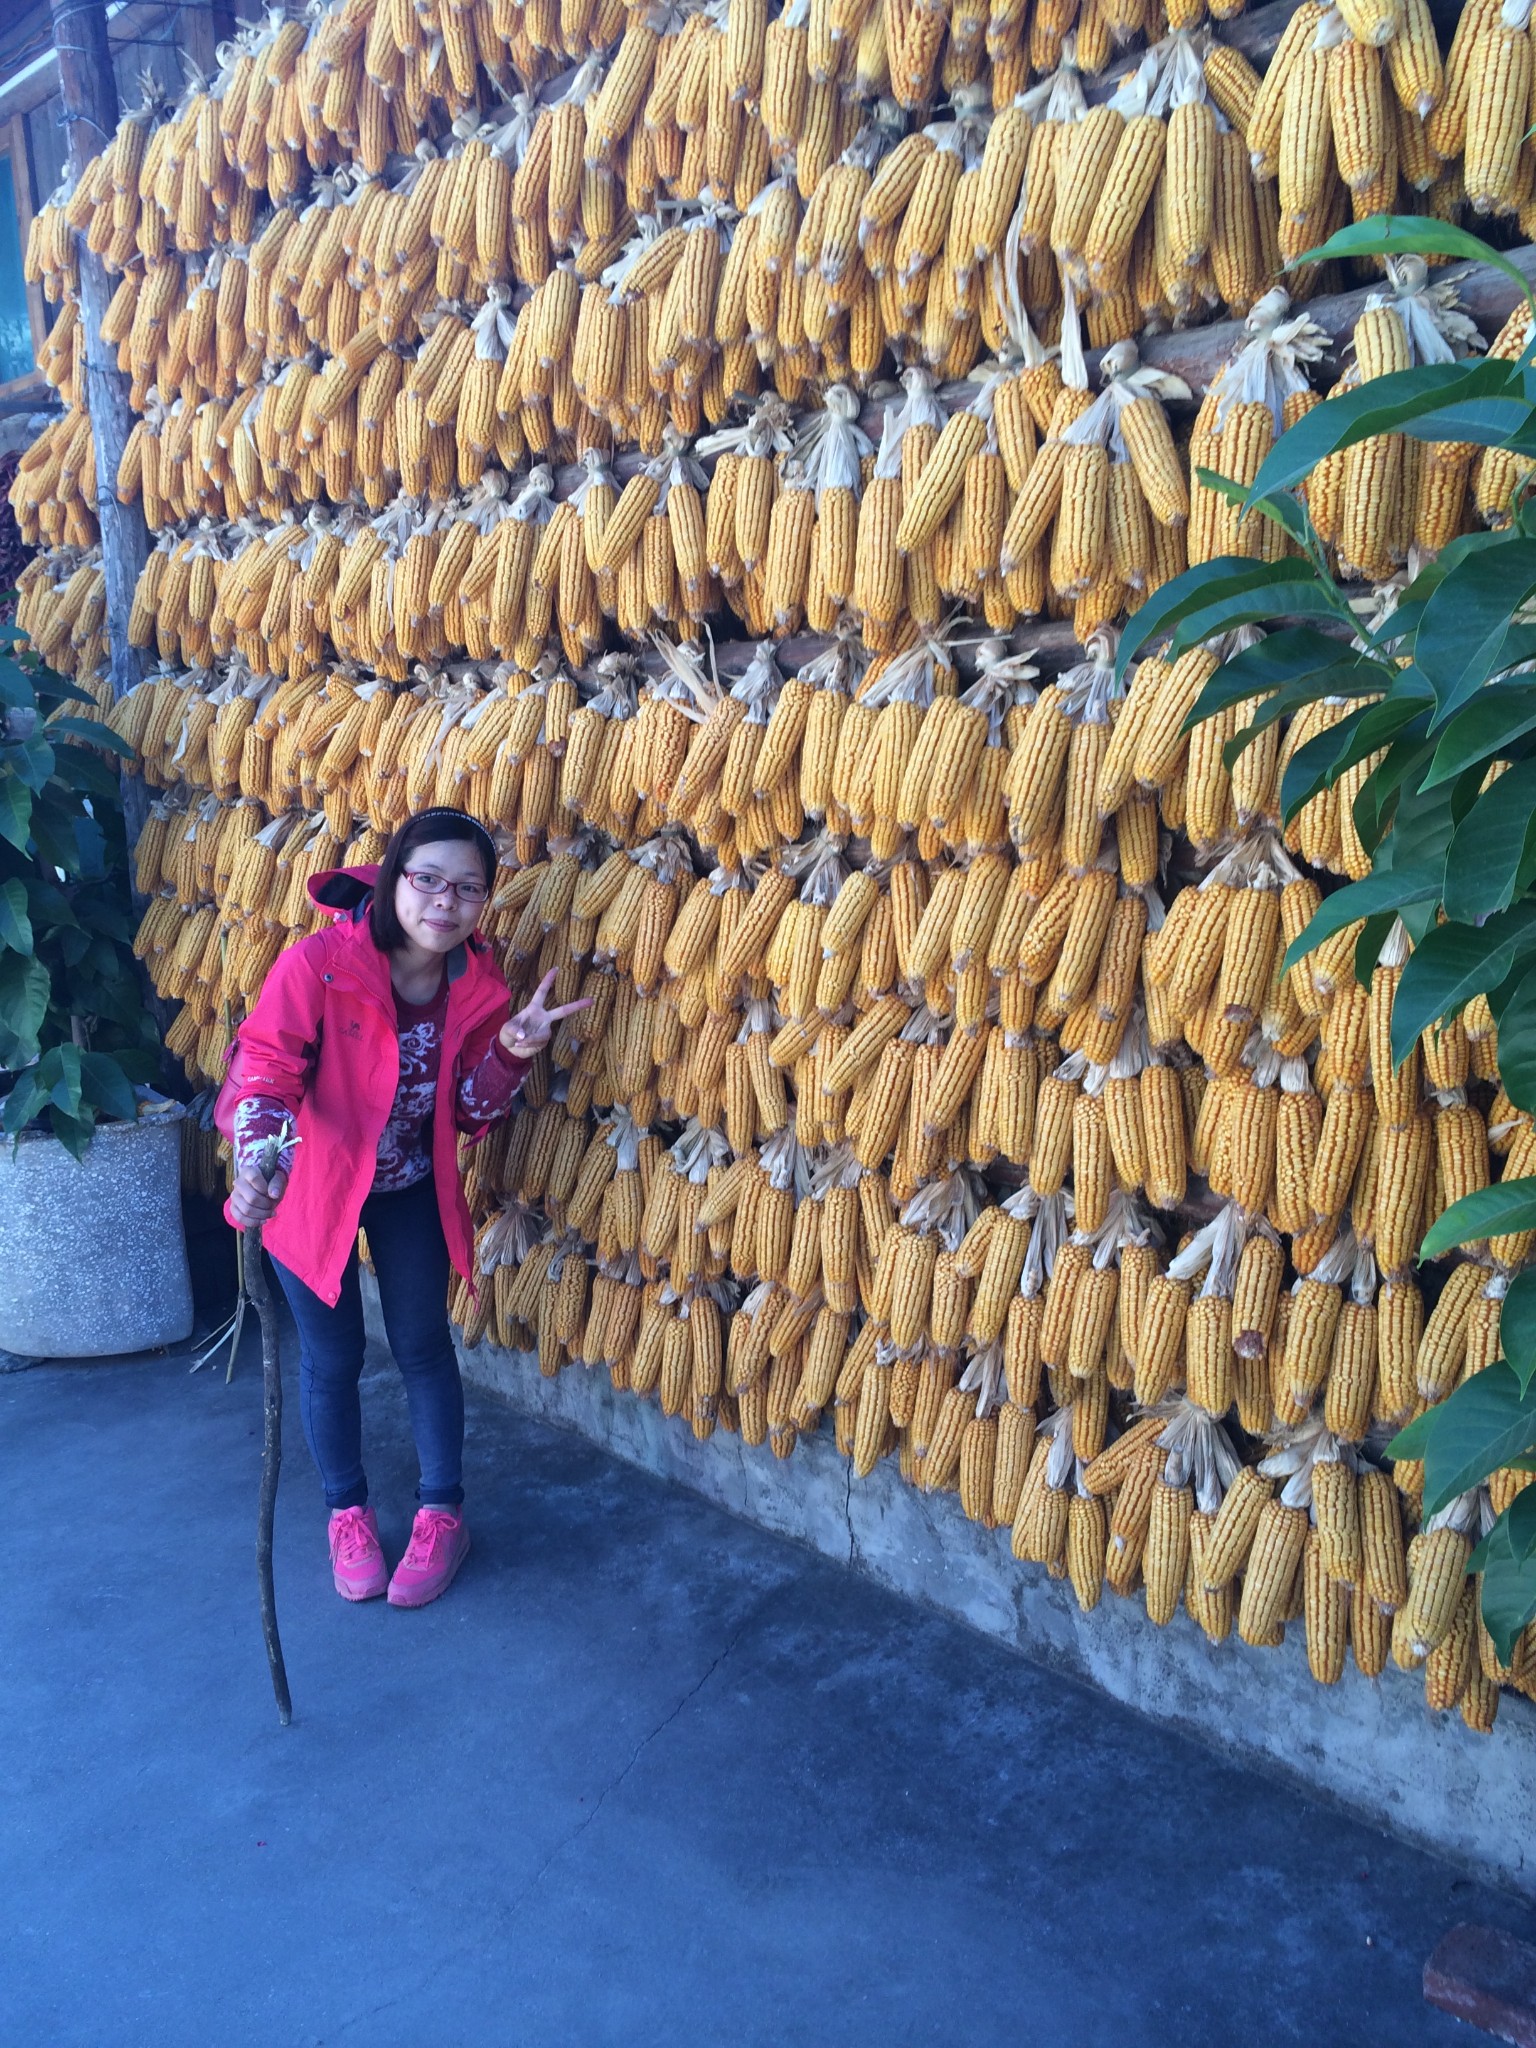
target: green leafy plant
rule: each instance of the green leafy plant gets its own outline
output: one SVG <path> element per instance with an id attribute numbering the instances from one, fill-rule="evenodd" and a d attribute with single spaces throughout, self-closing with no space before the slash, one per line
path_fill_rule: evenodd
<path id="1" fill-rule="evenodd" d="M 133 925 L 120 782 L 104 751 L 127 755 L 129 749 L 104 725 L 71 715 L 71 703 L 89 701 L 75 685 L 49 671 L 26 650 L 0 657 L 0 1131 L 14 1140 L 31 1125 L 49 1129 L 77 1158 L 83 1156 L 98 1117 L 131 1119 L 137 1111 L 133 1083 L 150 1080 L 156 1068 L 158 1035 L 144 1003 L 131 945 Z"/>
<path id="2" fill-rule="evenodd" d="M 1300 551 L 1269 563 L 1229 557 L 1194 569 L 1158 590 L 1137 614 L 1119 649 L 1122 668 L 1138 649 L 1171 635 L 1170 657 L 1241 625 L 1286 621 L 1213 675 L 1188 724 L 1259 697 L 1258 715 L 1226 748 L 1228 764 L 1268 725 L 1326 697 L 1354 707 L 1298 749 L 1285 769 L 1280 796 L 1285 822 L 1354 766 L 1376 756 L 1352 811 L 1373 872 L 1332 892 L 1287 955 L 1287 965 L 1357 922 L 1356 975 L 1366 984 L 1398 917 L 1414 942 L 1396 994 L 1390 1039 L 1399 1064 L 1426 1031 L 1485 995 L 1499 1029 L 1500 1079 L 1516 1107 L 1536 1112 L 1536 493 L 1520 495 L 1507 528 L 1460 536 L 1408 581 L 1387 616 L 1367 624 L 1335 577 L 1298 490 L 1325 457 L 1382 432 L 1505 449 L 1536 460 L 1536 345 L 1513 360 L 1466 359 L 1383 376 L 1326 399 L 1278 439 L 1249 491 L 1202 471 L 1202 479 L 1254 517 L 1277 521 Z M 1397 1434 L 1389 1454 L 1424 1461 L 1424 1513 L 1432 1516 L 1501 1468 L 1536 1469 L 1536 1268 L 1513 1276 L 1502 1312 L 1503 1357 Z M 1536 1610 L 1536 1486 L 1520 1492 L 1476 1550 L 1485 1621 L 1503 1658 Z M 1503 256 L 1447 222 L 1387 217 L 1347 228 L 1302 261 L 1412 253 L 1469 258 L 1507 271 L 1536 310 L 1527 281 Z M 1424 1238 L 1423 1260 L 1488 1236 L 1536 1228 L 1536 1176 L 1493 1185 L 1451 1205 Z"/>

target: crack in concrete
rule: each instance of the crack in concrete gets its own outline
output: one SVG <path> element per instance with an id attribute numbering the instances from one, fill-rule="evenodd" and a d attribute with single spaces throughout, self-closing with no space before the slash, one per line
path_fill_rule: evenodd
<path id="1" fill-rule="evenodd" d="M 509 1923 L 541 1883 L 551 1867 L 593 1824 L 610 1794 L 616 1791 L 632 1771 L 644 1751 L 659 1738 L 697 1696 L 734 1650 L 755 1617 L 748 1614 L 699 1679 L 687 1690 L 660 1722 L 636 1744 L 624 1766 L 600 1792 L 591 1809 L 574 1828 L 556 1845 L 528 1883 L 509 1905 L 504 1919 Z"/>
<path id="2" fill-rule="evenodd" d="M 646 1750 L 673 1723 L 730 1656 L 755 1617 L 748 1615 L 695 1683 L 681 1697 L 671 1710 L 635 1745 L 627 1761 L 610 1782 L 603 1787 L 589 1812 L 555 1847 L 506 1909 L 502 1922 L 509 1925 L 555 1863 L 595 1821 L 609 1795 L 620 1787 Z M 441 1958 L 416 1982 L 393 1997 L 343 2022 L 342 2034 L 378 2018 L 425 1991 L 453 1964 L 484 1948 L 483 1939 L 479 1939 Z"/>
<path id="3" fill-rule="evenodd" d="M 851 1497 L 853 1473 L 853 1461 L 851 1457 L 845 1460 L 845 1494 L 844 1515 L 849 1541 L 848 1565 L 852 1567 L 860 1564 L 857 1539 L 851 1516 Z"/>
<path id="4" fill-rule="evenodd" d="M 327 2048 L 333 2048 L 349 2033 L 428 1991 L 447 1970 L 483 1950 L 484 1940 L 478 1937 L 474 1941 L 464 1944 L 441 1957 L 426 1970 L 419 1979 L 392 1997 L 342 2022 L 339 2030 L 329 2036 Z"/>
<path id="5" fill-rule="evenodd" d="M 748 1614 L 698 1680 L 688 1688 L 666 1715 L 635 1745 L 624 1765 L 602 1789 L 589 1812 L 552 1850 L 529 1881 L 509 1904 L 502 1917 L 504 1926 L 510 1924 L 556 1862 L 593 1825 L 607 1798 L 621 1786 L 643 1754 L 694 1700 L 734 1650 L 756 1616 Z M 484 1948 L 483 1937 L 438 1959 L 422 1977 L 400 1993 L 344 2022 L 341 2031 L 345 2035 L 425 1992 L 449 1967 Z"/>

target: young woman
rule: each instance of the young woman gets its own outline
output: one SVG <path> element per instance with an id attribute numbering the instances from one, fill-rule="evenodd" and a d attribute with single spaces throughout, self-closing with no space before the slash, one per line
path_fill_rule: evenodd
<path id="1" fill-rule="evenodd" d="M 463 1393 L 446 1308 L 450 1266 L 470 1277 L 474 1236 L 456 1162 L 459 1133 L 479 1134 L 507 1113 L 530 1062 L 559 1019 L 586 1005 L 545 1006 L 554 976 L 510 1019 L 508 989 L 476 924 L 493 885 L 497 854 L 488 832 L 465 813 L 440 807 L 416 815 L 395 833 L 378 868 L 330 870 L 309 883 L 313 901 L 338 915 L 330 928 L 301 940 L 278 959 L 240 1032 L 221 1109 L 231 1116 L 237 1175 L 226 1213 L 237 1229 L 260 1223 L 299 1332 L 302 1425 L 330 1507 L 329 1542 L 335 1586 L 344 1598 L 421 1607 L 446 1590 L 470 1546 L 462 1512 Z M 412 1539 L 392 1577 L 387 1570 L 361 1459 L 360 1379 L 365 1344 L 356 1243 L 360 1223 L 367 1235 L 390 1344 L 404 1379 L 421 1476 Z M 261 1178 L 255 1155 L 288 1118 L 295 1132 L 270 1183 Z"/>

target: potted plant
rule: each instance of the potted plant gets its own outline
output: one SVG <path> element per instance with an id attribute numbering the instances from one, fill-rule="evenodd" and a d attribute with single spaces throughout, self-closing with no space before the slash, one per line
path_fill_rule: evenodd
<path id="1" fill-rule="evenodd" d="M 192 1307 L 180 1208 L 180 1137 L 174 1104 L 155 1113 L 139 1092 L 156 1071 L 158 1034 L 144 1002 L 131 947 L 132 912 L 121 788 L 110 754 L 128 752 L 108 726 L 73 713 L 88 695 L 25 652 L 0 655 L 0 1133 L 0 1311 L 0 1348 L 30 1356 L 112 1356 L 178 1341 L 191 1333 Z"/>

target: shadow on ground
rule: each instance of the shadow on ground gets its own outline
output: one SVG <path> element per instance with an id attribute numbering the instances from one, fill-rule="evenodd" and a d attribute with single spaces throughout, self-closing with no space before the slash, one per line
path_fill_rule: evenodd
<path id="1" fill-rule="evenodd" d="M 0 2042 L 52 2048 L 337 2048 L 341 2046 L 832 2048 L 1020 2040 L 1050 2048 L 1229 2048 L 1231 2044 L 1464 2043 L 1477 2037 L 1420 2002 L 1422 1960 L 1453 1920 L 1482 1919 L 1531 1935 L 1526 1910 L 1327 1807 L 1311 1804 L 954 1625 L 471 1391 L 468 1476 L 475 1549 L 450 1596 L 422 1613 L 345 1607 L 330 1590 L 319 1492 L 300 1442 L 291 1381 L 276 1577 L 296 1722 L 278 1729 L 258 1632 L 252 1540 L 260 1429 L 259 1353 L 249 1337 L 234 1386 L 175 1360 L 40 1368 L 0 1379 L 0 1480 L 12 1505 L 1 1594 Z M 387 1370 L 365 1384 L 374 1497 L 392 1559 L 408 1530 L 413 1474 L 399 1381 Z"/>

